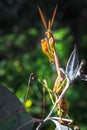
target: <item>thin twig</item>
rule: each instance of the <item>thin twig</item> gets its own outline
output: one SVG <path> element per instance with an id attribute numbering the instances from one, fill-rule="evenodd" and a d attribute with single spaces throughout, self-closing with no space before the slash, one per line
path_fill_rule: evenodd
<path id="1" fill-rule="evenodd" d="M 25 97 L 23 105 L 26 101 L 29 93 L 29 91 L 30 85 L 32 76 L 32 72 L 29 77 L 28 84 L 28 86 L 27 91 Z"/>
<path id="2" fill-rule="evenodd" d="M 67 83 L 62 92 L 58 99 L 55 103 L 53 107 L 46 118 L 42 121 L 44 122 L 40 122 L 36 129 L 36 130 L 40 130 L 39 129 L 42 125 L 43 123 L 50 119 L 50 118 L 53 113 L 53 112 L 57 105 L 61 100 L 64 96 L 67 90 L 69 89 L 70 85 L 69 79 L 67 77 Z"/>
<path id="3" fill-rule="evenodd" d="M 20 108 L 21 109 L 24 105 L 27 99 L 29 92 L 29 91 L 31 80 L 34 74 L 32 72 L 29 77 L 28 83 L 28 87 L 26 91 L 27 91 L 25 96 L 23 104 Z"/>
<path id="4" fill-rule="evenodd" d="M 65 118 L 57 117 L 50 117 L 50 119 L 59 120 L 67 121 L 68 122 L 72 123 L 73 121 L 74 120 Z"/>
<path id="5" fill-rule="evenodd" d="M 61 94 L 55 103 L 53 107 L 46 118 L 44 120 L 45 123 L 52 114 L 57 105 L 58 103 L 59 105 L 59 103 L 64 96 L 66 92 L 70 86 L 70 83 L 68 77 L 67 79 L 67 83 L 63 90 Z"/>

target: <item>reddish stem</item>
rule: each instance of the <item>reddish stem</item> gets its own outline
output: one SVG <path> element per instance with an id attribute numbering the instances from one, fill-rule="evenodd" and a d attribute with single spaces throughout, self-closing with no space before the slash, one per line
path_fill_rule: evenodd
<path id="1" fill-rule="evenodd" d="M 62 78 L 62 75 L 60 69 L 60 65 L 56 51 L 56 49 L 54 49 L 54 56 L 56 68 L 57 72 L 59 77 Z"/>

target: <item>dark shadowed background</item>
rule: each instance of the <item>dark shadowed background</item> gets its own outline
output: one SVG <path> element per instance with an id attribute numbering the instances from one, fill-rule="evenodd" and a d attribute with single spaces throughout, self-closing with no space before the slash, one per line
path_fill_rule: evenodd
<path id="1" fill-rule="evenodd" d="M 37 0 L 31 0 L 33 1 L 25 0 L 0 0 L 0 83 L 9 88 L 23 103 L 26 92 L 29 75 L 32 71 L 36 74 L 39 79 L 46 79 L 49 85 L 52 89 L 56 76 L 55 67 L 49 63 L 48 58 L 42 53 L 41 49 L 40 40 L 45 37 L 44 33 L 46 31 L 42 23 L 37 7 L 39 5 L 43 12 L 46 18 L 46 20 L 51 19 L 52 13 L 57 3 L 58 8 L 54 23 L 52 29 L 56 42 L 57 51 L 61 65 L 65 69 L 66 64 L 70 54 L 72 51 L 75 44 L 77 44 L 78 48 L 80 62 L 84 58 L 87 62 L 87 0 L 54 0 L 43 0 L 45 1 Z M 81 81 L 76 81 L 67 94 L 67 97 L 69 109 L 69 114 L 70 118 L 76 120 L 83 130 L 86 130 L 87 126 L 87 82 Z M 35 80 L 36 81 L 31 81 L 30 91 L 26 104 L 26 108 L 32 116 L 37 117 L 41 117 L 42 113 L 42 100 L 43 96 L 42 91 L 42 86 L 39 82 Z M 46 93 L 46 111 L 44 116 L 46 116 L 52 106 L 51 102 L 49 98 L 48 93 Z M 87 64 L 84 69 L 84 73 L 87 73 Z"/>

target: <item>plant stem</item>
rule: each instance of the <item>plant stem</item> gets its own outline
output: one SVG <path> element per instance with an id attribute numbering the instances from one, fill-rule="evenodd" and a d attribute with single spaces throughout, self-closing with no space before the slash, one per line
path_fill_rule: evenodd
<path id="1" fill-rule="evenodd" d="M 64 96 L 67 90 L 69 89 L 70 85 L 69 79 L 67 77 L 67 83 L 63 90 L 61 94 L 55 103 L 53 107 L 46 118 L 44 120 L 45 123 L 52 114 L 57 105 L 58 103 L 59 105 L 59 103 Z"/>
<path id="2" fill-rule="evenodd" d="M 56 68 L 58 75 L 58 77 L 62 78 L 61 72 L 60 69 L 60 65 L 56 51 L 56 49 L 54 49 L 54 55 Z"/>

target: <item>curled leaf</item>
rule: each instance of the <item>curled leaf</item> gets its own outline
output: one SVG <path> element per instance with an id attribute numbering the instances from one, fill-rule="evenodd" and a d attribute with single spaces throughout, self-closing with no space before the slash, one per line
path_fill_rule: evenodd
<path id="1" fill-rule="evenodd" d="M 75 80 L 79 67 L 79 59 L 77 49 L 77 47 L 75 46 L 73 51 L 70 56 L 66 66 L 66 73 L 70 81 L 70 83 L 74 82 L 72 81 Z"/>

